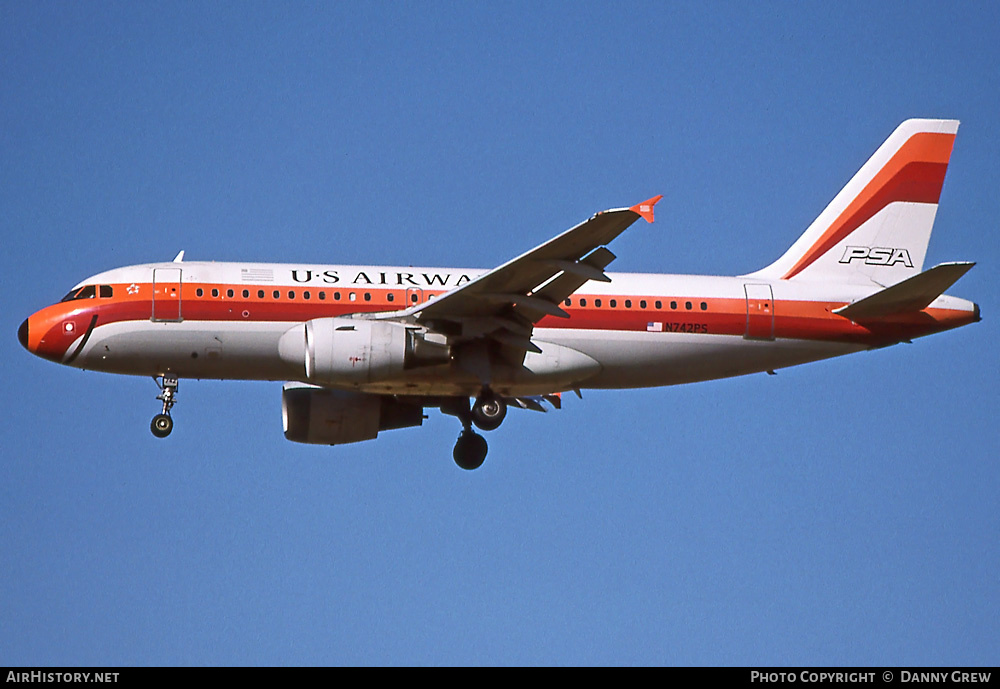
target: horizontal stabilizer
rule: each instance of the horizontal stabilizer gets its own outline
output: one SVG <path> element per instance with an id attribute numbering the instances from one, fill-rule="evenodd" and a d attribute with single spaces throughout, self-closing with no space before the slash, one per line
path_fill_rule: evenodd
<path id="1" fill-rule="evenodd" d="M 968 262 L 952 262 L 938 265 L 858 301 L 834 310 L 833 313 L 843 316 L 857 322 L 903 313 L 919 312 L 925 308 L 973 267 L 976 263 Z"/>

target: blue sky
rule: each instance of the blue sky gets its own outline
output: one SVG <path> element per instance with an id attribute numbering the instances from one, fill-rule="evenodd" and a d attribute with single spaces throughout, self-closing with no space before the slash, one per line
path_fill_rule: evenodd
<path id="1" fill-rule="evenodd" d="M 1000 462 L 997 341 L 1000 186 L 997 3 L 315 3 L 5 3 L 0 6 L 0 228 L 3 239 L 3 458 L 0 469 L 0 664 L 197 664 L 995 664 L 1000 654 Z M 619 271 L 737 274 L 763 267 L 784 251 L 900 121 L 915 116 L 962 120 L 926 264 L 960 259 L 980 263 L 949 292 L 981 304 L 983 323 L 909 344 L 759 376 L 666 389 L 585 393 L 554 414 L 515 412 L 490 436 L 490 457 L 478 472 L 462 472 L 450 460 L 459 423 L 434 411 L 422 428 L 385 433 L 375 442 L 335 448 L 300 446 L 283 440 L 278 384 L 182 381 L 172 437 L 158 442 L 147 429 L 157 405 L 152 380 L 83 372 L 32 358 L 15 341 L 18 323 L 89 275 L 120 265 L 168 260 L 183 248 L 188 259 L 492 267 L 605 209 L 664 194 L 654 225 L 638 224 L 613 244 Z"/>

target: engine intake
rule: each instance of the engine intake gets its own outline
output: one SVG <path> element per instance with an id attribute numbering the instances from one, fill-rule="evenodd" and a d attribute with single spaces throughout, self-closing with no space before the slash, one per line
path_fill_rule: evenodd
<path id="1" fill-rule="evenodd" d="M 336 445 L 375 439 L 380 431 L 423 425 L 423 408 L 418 405 L 408 404 L 390 396 L 326 389 L 288 382 L 282 390 L 282 409 L 285 437 L 289 440 L 302 443 Z"/>

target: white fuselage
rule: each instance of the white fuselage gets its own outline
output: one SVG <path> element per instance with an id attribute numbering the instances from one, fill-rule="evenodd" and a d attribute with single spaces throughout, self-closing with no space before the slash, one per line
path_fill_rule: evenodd
<path id="1" fill-rule="evenodd" d="M 772 370 L 883 345 L 886 339 L 831 313 L 832 309 L 874 292 L 864 287 L 762 280 L 753 278 L 609 273 L 611 283 L 588 283 L 562 305 L 570 318 L 544 317 L 530 337 L 542 352 L 528 352 L 522 365 L 493 367 L 493 388 L 506 395 L 534 395 L 575 388 L 626 388 L 671 385 Z M 78 336 L 67 343 L 61 360 L 82 368 L 127 374 L 155 376 L 169 373 L 185 378 L 269 380 L 305 380 L 305 370 L 279 356 L 279 340 L 296 324 L 316 318 L 397 311 L 475 279 L 485 271 L 365 266 L 306 266 L 287 264 L 167 263 L 120 268 L 93 276 L 79 285 L 111 285 L 114 296 L 63 302 L 63 319 L 80 321 L 73 327 Z M 409 395 L 472 395 L 482 386 L 476 376 L 453 362 L 412 369 L 390 379 L 342 385 L 360 391 Z M 942 296 L 932 305 L 939 311 L 972 313 L 972 303 Z M 890 340 L 916 336 L 904 322 Z M 94 328 L 87 328 L 91 312 L 98 316 Z M 943 322 L 929 332 L 949 327 Z"/>

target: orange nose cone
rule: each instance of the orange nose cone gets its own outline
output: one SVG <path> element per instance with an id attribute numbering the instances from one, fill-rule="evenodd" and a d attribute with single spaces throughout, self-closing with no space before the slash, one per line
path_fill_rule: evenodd
<path id="1" fill-rule="evenodd" d="M 26 349 L 30 350 L 28 346 L 28 327 L 29 329 L 28 319 L 25 319 L 18 329 L 18 339 L 22 346 Z"/>

